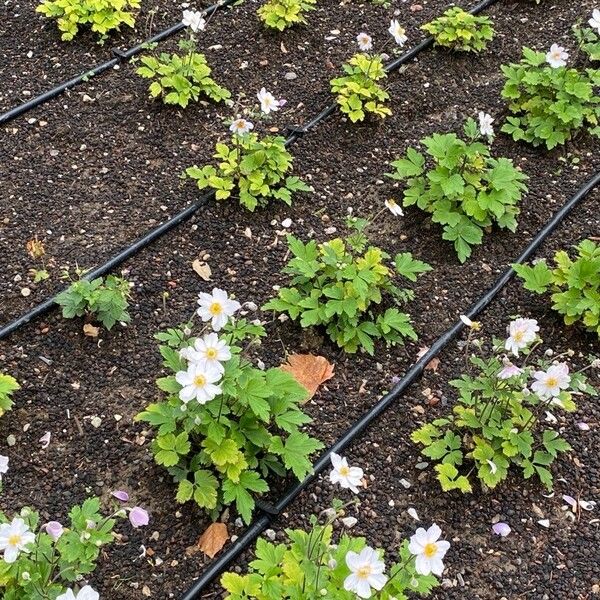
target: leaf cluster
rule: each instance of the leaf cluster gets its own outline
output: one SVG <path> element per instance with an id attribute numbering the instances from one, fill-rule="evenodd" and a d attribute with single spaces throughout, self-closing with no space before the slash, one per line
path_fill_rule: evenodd
<path id="1" fill-rule="evenodd" d="M 500 67 L 506 80 L 501 94 L 507 101 L 511 114 L 502 128 L 503 132 L 510 134 L 516 141 L 523 140 L 536 146 L 545 145 L 549 150 L 568 141 L 577 133 L 583 130 L 596 137 L 600 137 L 600 97 L 598 90 L 600 83 L 600 69 L 581 69 L 566 67 L 553 68 L 547 64 L 544 53 L 534 51 L 525 47 L 521 61 Z"/>
<path id="2" fill-rule="evenodd" d="M 259 8 L 257 12 L 260 19 L 267 27 L 283 31 L 287 28 L 300 24 L 306 24 L 305 13 L 313 10 L 317 0 L 269 0 Z"/>
<path id="3" fill-rule="evenodd" d="M 393 277 L 400 275 L 412 282 L 416 281 L 418 275 L 431 270 L 429 265 L 413 258 L 409 252 L 396 255 L 393 268 L 384 262 L 390 257 L 378 247 L 354 243 L 352 238 L 345 240 L 338 238 L 319 244 L 313 240 L 305 243 L 289 234 L 288 245 L 293 256 L 283 270 L 292 277 L 290 287 L 281 288 L 276 296 L 262 308 L 288 314 L 292 320 L 299 320 L 302 327 L 324 326 L 329 337 L 341 348 L 350 353 L 356 352 L 360 348 L 373 356 L 375 340 L 382 339 L 390 346 L 402 342 L 405 338 L 418 339 L 408 314 L 401 312 L 395 307 L 379 309 L 387 293 L 396 304 L 408 302 L 413 299 L 413 290 L 396 287 Z"/>
<path id="4" fill-rule="evenodd" d="M 465 374 L 449 383 L 458 390 L 459 395 L 452 414 L 426 424 L 412 433 L 412 441 L 423 446 L 422 453 L 437 463 L 434 468 L 443 491 L 457 490 L 472 492 L 472 472 L 484 487 L 494 488 L 507 478 L 511 466 L 519 467 L 524 478 L 528 479 L 535 475 L 548 489 L 552 489 L 553 478 L 549 467 L 560 453 L 570 450 L 570 445 L 552 428 L 541 428 L 540 416 L 548 409 L 570 412 L 576 410 L 572 391 L 563 390 L 556 400 L 541 399 L 536 393 L 526 390 L 535 366 L 525 366 L 521 374 L 505 379 L 497 378 L 504 365 L 497 355 L 487 359 L 471 356 L 469 361 L 480 371 L 474 376 Z M 596 394 L 596 390 L 587 384 L 585 375 L 574 372 L 571 376 L 571 387 L 579 393 Z M 537 369 L 546 369 L 549 365 L 546 361 L 538 360 Z M 496 350 L 501 350 L 500 342 L 495 340 Z M 465 475 L 466 467 L 471 467 Z"/>
<path id="5" fill-rule="evenodd" d="M 377 55 L 372 56 L 362 53 L 358 53 L 350 59 L 348 63 L 343 65 L 343 69 L 346 75 L 331 80 L 331 91 L 335 95 L 341 111 L 346 114 L 353 123 L 364 120 L 367 114 L 374 114 L 382 118 L 393 113 L 385 104 L 389 99 L 389 95 L 377 81 L 387 78 L 381 56 Z"/>
<path id="6" fill-rule="evenodd" d="M 178 105 L 185 108 L 191 100 L 196 102 L 202 97 L 206 97 L 216 102 L 220 102 L 230 98 L 231 94 L 228 90 L 218 85 L 210 76 L 212 71 L 207 62 L 205 55 L 192 51 L 186 55 L 162 53 L 157 57 L 149 55 L 140 58 L 142 65 L 135 72 L 142 77 L 153 80 L 149 87 L 150 96 L 154 98 L 161 97 L 164 103 Z"/>
<path id="7" fill-rule="evenodd" d="M 44 0 L 36 7 L 36 11 L 41 13 L 48 18 L 57 20 L 58 29 L 62 32 L 61 39 L 65 41 L 71 41 L 78 32 L 80 26 L 90 26 L 92 31 L 99 34 L 98 44 L 103 44 L 111 31 L 120 29 L 123 24 L 133 28 L 135 23 L 135 16 L 129 11 L 140 9 L 140 0 Z"/>
<path id="8" fill-rule="evenodd" d="M 35 541 L 30 545 L 27 552 L 21 552 L 15 562 L 10 564 L 0 558 L 0 587 L 3 591 L 3 600 L 53 600 L 65 591 L 70 584 L 93 572 L 102 547 L 114 540 L 113 528 L 116 522 L 114 518 L 104 516 L 100 511 L 100 500 L 96 498 L 88 498 L 83 504 L 72 508 L 69 514 L 70 524 L 56 542 L 40 525 L 40 518 L 38 513 L 28 508 L 23 508 L 19 515 L 36 535 Z M 0 512 L 0 524 L 9 522 L 6 516 Z M 28 578 L 22 577 L 25 572 L 29 574 Z"/>
<path id="9" fill-rule="evenodd" d="M 590 331 L 596 333 L 600 338 L 600 246 L 591 240 L 584 240 L 575 247 L 576 255 L 574 261 L 565 250 L 557 252 L 554 257 L 554 268 L 550 267 L 545 259 L 538 261 L 533 265 L 512 265 L 514 269 L 522 280 L 526 289 L 539 294 L 551 293 L 552 308 L 564 317 L 564 321 L 568 326 L 580 321 Z"/>
<path id="10" fill-rule="evenodd" d="M 217 166 L 207 165 L 201 168 L 194 166 L 187 168 L 184 175 L 195 180 L 199 189 L 211 188 L 215 190 L 216 200 L 227 199 L 237 192 L 240 204 L 250 211 L 254 211 L 256 207 L 266 205 L 270 199 L 280 200 L 291 206 L 293 192 L 312 191 L 299 177 L 286 175 L 292 168 L 293 157 L 285 148 L 285 138 L 281 136 L 267 136 L 260 139 L 256 133 L 250 133 L 240 136 L 234 135 L 231 146 L 217 142 L 214 157 L 220 161 Z"/>
<path id="11" fill-rule="evenodd" d="M 91 315 L 109 331 L 118 322 L 130 322 L 130 316 L 127 311 L 130 294 L 130 283 L 125 279 L 114 275 L 110 275 L 105 278 L 97 278 L 91 281 L 83 279 L 74 282 L 64 291 L 57 295 L 55 300 L 62 308 L 62 315 L 66 318 L 80 317 L 86 314 Z"/>
<path id="12" fill-rule="evenodd" d="M 12 376 L 0 373 L 0 416 L 12 408 L 13 403 L 12 396 L 13 392 L 21 388 L 16 379 Z"/>
<path id="13" fill-rule="evenodd" d="M 415 205 L 432 215 L 432 221 L 443 226 L 442 238 L 453 242 L 460 262 L 464 262 L 471 254 L 471 247 L 482 243 L 484 230 L 495 224 L 500 227 L 515 232 L 519 211 L 518 204 L 527 188 L 524 183 L 528 178 L 514 166 L 510 159 L 491 157 L 489 143 L 478 140 L 479 134 L 477 126 L 473 119 L 467 119 L 464 129 L 467 140 L 463 140 L 453 133 L 433 135 L 421 140 L 431 161 L 429 165 L 425 156 L 412 147 L 407 148 L 406 157 L 390 163 L 395 170 L 387 176 L 406 183 L 403 198 L 403 206 Z"/>
<path id="14" fill-rule="evenodd" d="M 253 561 L 248 564 L 248 573 L 242 575 L 232 572 L 225 573 L 221 578 L 221 584 L 228 594 L 224 597 L 230 600 L 313 600 L 320 597 L 329 600 L 356 600 L 356 593 L 344 590 L 344 581 L 351 574 L 344 557 L 351 551 L 358 553 L 368 545 L 365 538 L 343 534 L 336 545 L 332 542 L 332 524 L 318 525 L 313 516 L 311 530 L 307 532 L 301 529 L 286 529 L 288 541 L 276 545 L 261 538 L 257 540 Z M 389 579 L 381 591 L 372 591 L 371 599 L 378 600 L 406 599 L 408 593 L 426 597 L 439 583 L 434 575 L 422 576 L 415 571 L 415 557 L 410 554 L 406 539 L 399 548 L 398 562 L 392 565 L 387 574 Z M 383 558 L 384 551 L 380 548 L 377 553 Z"/>
<path id="15" fill-rule="evenodd" d="M 152 448 L 156 462 L 165 467 L 178 484 L 177 501 L 183 503 L 192 500 L 216 518 L 223 507 L 233 504 L 246 523 L 250 522 L 255 505 L 254 496 L 269 491 L 267 477 L 271 472 L 284 478 L 290 471 L 299 481 L 312 471 L 311 454 L 323 447 L 322 443 L 301 431 L 301 427 L 312 420 L 298 406 L 307 398 L 307 392 L 291 375 L 278 368 L 263 370 L 256 368 L 243 356 L 241 343 L 249 339 L 255 341 L 266 334 L 263 328 L 242 319 L 226 325 L 223 338 L 229 344 L 233 357 L 224 364 L 225 372 L 220 382 L 222 393 L 203 405 L 194 402 L 184 405 L 178 395 L 180 387 L 173 374 L 157 380 L 157 385 L 166 395 L 165 401 L 149 405 L 136 419 L 150 424 L 158 430 Z M 156 336 L 167 344 L 159 346 L 165 367 L 174 374 L 187 366 L 178 351 L 194 342 L 179 329 Z"/>
<path id="16" fill-rule="evenodd" d="M 577 25 L 572 28 L 580 49 L 588 56 L 591 61 L 600 61 L 600 35 L 596 30 L 589 27 L 582 27 Z"/>
<path id="17" fill-rule="evenodd" d="M 485 16 L 477 16 L 465 11 L 459 7 L 451 7 L 443 15 L 420 27 L 433 37 L 436 45 L 449 48 L 456 51 L 473 52 L 480 52 L 486 49 L 488 42 L 494 38 L 495 33 L 491 19 Z"/>

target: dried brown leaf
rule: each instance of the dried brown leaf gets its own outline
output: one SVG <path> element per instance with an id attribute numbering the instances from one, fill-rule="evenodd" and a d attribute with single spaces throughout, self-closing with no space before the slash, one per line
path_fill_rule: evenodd
<path id="1" fill-rule="evenodd" d="M 199 539 L 197 545 L 199 549 L 212 559 L 223 547 L 229 538 L 227 527 L 224 523 L 215 522 L 211 524 L 204 532 Z"/>
<path id="2" fill-rule="evenodd" d="M 210 266 L 206 263 L 198 259 L 193 261 L 192 266 L 193 270 L 205 281 L 209 281 L 211 277 L 212 273 Z"/>
<path id="3" fill-rule="evenodd" d="M 321 384 L 333 377 L 334 373 L 334 365 L 330 363 L 325 357 L 308 354 L 293 354 L 288 356 L 288 361 L 280 367 L 281 369 L 291 374 L 309 393 L 307 400 L 313 397 Z"/>
<path id="4" fill-rule="evenodd" d="M 98 337 L 100 329 L 100 328 L 93 325 L 89 323 L 87 323 L 83 325 L 83 331 L 86 336 L 93 337 Z"/>
<path id="5" fill-rule="evenodd" d="M 432 372 L 436 373 L 440 364 L 440 358 L 434 357 L 427 364 L 424 369 L 434 371 Z M 417 360 L 421 359 L 429 350 L 429 347 L 425 346 L 420 348 L 417 354 Z"/>

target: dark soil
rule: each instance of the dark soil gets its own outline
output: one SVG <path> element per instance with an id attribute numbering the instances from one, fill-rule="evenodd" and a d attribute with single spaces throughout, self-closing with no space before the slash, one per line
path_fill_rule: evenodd
<path id="1" fill-rule="evenodd" d="M 91 581 L 105 599 L 177 598 L 207 564 L 200 554 L 186 554 L 209 522 L 193 505 L 176 506 L 172 483 L 148 452 L 150 433 L 131 418 L 159 396 L 153 382 L 162 371 L 152 334 L 189 318 L 198 292 L 217 286 L 235 293 L 240 302 L 264 303 L 284 281 L 280 272 L 286 252 L 281 221 L 290 216 L 293 234 L 323 240 L 342 230 L 348 206 L 358 214 L 370 214 L 399 192 L 384 176 L 388 162 L 432 132 L 458 130 L 465 118 L 485 109 L 501 123 L 504 113 L 499 65 L 519 58 L 521 45 L 544 49 L 556 41 L 574 50 L 569 31 L 571 24 L 589 14 L 594 6 L 589 0 L 538 7 L 532 2 L 500 2 L 489 11 L 499 34 L 485 54 L 469 58 L 431 50 L 390 80 L 393 116 L 385 121 L 354 126 L 336 115 L 293 146 L 295 170 L 316 188 L 313 196 L 298 196 L 291 210 L 281 204 L 253 214 L 242 212 L 234 203 L 214 204 L 125 264 L 126 276 L 134 283 L 131 325 L 93 339 L 83 336 L 81 320 L 65 321 L 55 311 L 0 343 L 0 371 L 12 373 L 22 383 L 15 410 L 0 421 L 0 451 L 12 459 L 0 503 L 8 513 L 25 503 L 41 509 L 44 518 L 64 519 L 68 507 L 94 493 L 106 498 L 113 488 L 129 489 L 135 501 L 151 510 L 151 527 L 133 532 L 124 525 L 122 543 L 110 547 Z M 213 105 L 174 109 L 150 102 L 132 67 L 125 65 L 5 125 L 0 163 L 5 202 L 0 230 L 2 252 L 0 322 L 8 322 L 62 287 L 60 268 L 97 264 L 198 198 L 194 186 L 177 178 L 185 166 L 209 162 L 215 142 L 226 133 L 227 108 Z M 573 524 L 561 509 L 563 492 L 589 501 L 600 497 L 600 411 L 594 399 L 581 399 L 579 411 L 559 423 L 574 452 L 555 463 L 556 495 L 547 499 L 544 488 L 514 477 L 493 494 L 441 494 L 431 471 L 414 468 L 422 459 L 407 437 L 420 423 L 448 409 L 455 397 L 446 383 L 463 370 L 464 354 L 456 343 L 443 352 L 437 373 L 431 372 L 348 451 L 351 461 L 363 467 L 371 482 L 361 496 L 356 531 L 389 552 L 418 526 L 405 511 L 414 506 L 425 525 L 436 521 L 452 543 L 444 584 L 433 596 L 446 599 L 592 599 L 597 592 L 600 537 L 596 512 L 585 513 Z M 547 220 L 600 166 L 599 144 L 582 135 L 562 151 L 547 153 L 514 143 L 501 134 L 494 145 L 495 154 L 512 158 L 530 177 L 517 233 L 493 231 L 462 267 L 436 227 L 414 209 L 401 219 L 386 218 L 372 241 L 390 253 L 409 250 L 435 268 L 420 280 L 410 309 L 420 341 L 390 350 L 380 347 L 375 357 L 341 355 L 329 342 L 290 323 L 267 323 L 270 336 L 259 352 L 267 365 L 281 364 L 286 352 L 317 351 L 336 363 L 336 375 L 306 408 L 314 418 L 313 433 L 329 444 L 380 397 L 415 359 L 420 347 L 429 345 L 494 281 Z M 310 26 L 280 36 L 265 33 L 254 16 L 258 4 L 251 1 L 215 17 L 201 42 L 211 63 L 216 79 L 236 94 L 244 90 L 251 98 L 263 85 L 289 102 L 268 127 L 306 121 L 330 101 L 327 83 L 352 51 L 355 34 L 364 29 L 383 42 L 389 17 L 396 8 L 412 43 L 421 38 L 417 26 L 445 9 L 445 2 L 422 2 L 423 10 L 413 12 L 407 2 L 395 2 L 391 8 L 323 1 L 310 16 Z M 598 339 L 575 328 L 567 330 L 547 304 L 512 282 L 481 318 L 486 336 L 502 335 L 511 316 L 519 314 L 538 318 L 546 344 L 558 352 L 573 348 L 577 365 L 598 348 Z M 21 91 L 31 77 L 74 75 L 72 69 L 50 70 L 51 56 L 74 57 L 93 52 L 94 62 L 102 54 L 92 40 L 61 44 L 51 24 L 34 41 L 40 62 L 31 67 L 24 54 L 30 49 L 16 7 L 0 24 L 15 48 L 2 51 L 15 64 L 8 87 Z M 599 193 L 596 189 L 538 252 L 543 257 L 600 232 Z M 279 537 L 284 526 L 306 526 L 309 516 L 327 507 L 335 492 L 325 477 L 306 491 L 274 527 Z M 28 269 L 42 267 L 28 256 L 25 243 L 36 236 L 44 242 L 51 280 L 34 285 Z M 203 256 L 213 269 L 212 281 L 203 283 L 191 269 L 192 260 Z M 514 533 L 502 540 L 490 532 L 495 517 L 510 523 Z M 37 441 L 47 431 L 53 432 L 50 447 L 43 451 Z M 141 543 L 155 551 L 152 557 L 138 558 Z M 592 429 L 582 433 L 574 423 L 585 420 Z M 177 20 L 179 7 L 160 9 Z M 8 434 L 16 436 L 16 446 L 5 446 Z M 547 530 L 536 523 L 542 517 L 551 520 Z M 403 477 L 413 484 L 407 491 L 398 481 Z M 231 515 L 230 534 L 240 533 Z M 90 422 L 95 415 L 103 420 L 97 429 Z"/>

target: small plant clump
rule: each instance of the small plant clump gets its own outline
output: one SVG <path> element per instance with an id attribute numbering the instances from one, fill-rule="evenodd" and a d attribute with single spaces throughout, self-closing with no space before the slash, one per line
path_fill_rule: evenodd
<path id="1" fill-rule="evenodd" d="M 196 102 L 204 96 L 216 102 L 225 101 L 231 97 L 231 92 L 217 84 L 211 77 L 211 69 L 204 54 L 196 52 L 196 40 L 193 33 L 205 30 L 206 23 L 200 11 L 190 11 L 186 10 L 183 14 L 183 24 L 187 26 L 190 32 L 189 38 L 179 42 L 179 48 L 183 51 L 182 55 L 175 53 L 162 53 L 158 56 L 147 55 L 140 58 L 141 65 L 135 72 L 142 77 L 153 80 L 149 87 L 150 96 L 154 98 L 161 97 L 164 103 L 180 106 L 185 109 L 191 100 Z"/>
<path id="2" fill-rule="evenodd" d="M 366 33 L 362 32 L 357 35 L 356 41 L 361 52 L 356 54 L 342 67 L 346 75 L 331 80 L 331 92 L 336 95 L 337 102 L 342 113 L 346 114 L 353 123 L 364 120 L 368 114 L 374 114 L 382 118 L 392 114 L 390 109 L 384 104 L 389 100 L 389 94 L 378 82 L 386 79 L 387 75 L 381 54 L 367 54 L 373 47 L 373 39 Z M 395 42 L 399 47 L 403 47 L 407 40 L 406 32 L 397 20 L 391 20 L 388 30 L 391 37 L 388 42 Z"/>
<path id="3" fill-rule="evenodd" d="M 451 7 L 443 15 L 420 27 L 433 37 L 436 45 L 449 48 L 456 51 L 473 52 L 480 52 L 486 49 L 488 42 L 492 40 L 495 34 L 492 21 L 489 17 L 473 15 L 459 7 Z"/>
<path id="4" fill-rule="evenodd" d="M 231 145 L 221 142 L 217 143 L 214 158 L 219 159 L 218 166 L 206 165 L 201 168 L 195 165 L 186 169 L 183 177 L 194 179 L 199 189 L 213 188 L 217 200 L 224 200 L 237 194 L 240 205 L 253 212 L 258 206 L 265 206 L 270 199 L 280 200 L 291 206 L 293 193 L 312 190 L 299 177 L 287 174 L 292 170 L 293 156 L 286 150 L 286 139 L 282 136 L 260 136 L 251 131 L 255 127 L 251 121 L 238 116 L 231 124 L 230 129 L 232 136 Z M 262 88 L 257 95 L 260 102 L 262 114 L 266 115 L 279 109 L 286 101 L 275 99 L 271 93 Z"/>
<path id="5" fill-rule="evenodd" d="M 600 97 L 597 90 L 600 85 L 600 69 L 587 68 L 581 69 L 566 66 L 569 56 L 568 51 L 554 43 L 548 53 L 537 52 L 528 48 L 523 48 L 523 57 L 519 63 L 501 66 L 506 81 L 501 94 L 508 102 L 508 107 L 511 113 L 501 131 L 510 134 L 515 141 L 523 140 L 536 146 L 545 145 L 548 150 L 564 144 L 580 131 L 587 131 L 591 136 L 600 137 Z"/>
<path id="6" fill-rule="evenodd" d="M 18 515 L 10 519 L 0 512 L 0 550 L 3 554 L 0 560 L 0 586 L 4 600 L 30 600 L 35 599 L 70 600 L 76 599 L 96 600 L 100 595 L 88 585 L 82 585 L 81 581 L 95 570 L 97 561 L 104 546 L 116 540 L 113 530 L 117 518 L 129 515 L 129 519 L 134 528 L 148 524 L 148 513 L 141 507 L 119 508 L 108 516 L 102 515 L 99 498 L 88 498 L 82 505 L 73 507 L 69 513 L 70 526 L 63 526 L 58 520 L 41 524 L 39 513 L 29 508 L 23 508 Z M 113 495 L 123 498 L 128 497 L 125 492 L 117 491 Z"/>
<path id="7" fill-rule="evenodd" d="M 490 144 L 483 141 L 484 136 L 492 137 L 491 116 L 480 113 L 480 123 L 479 128 L 473 119 L 468 119 L 464 127 L 465 141 L 453 133 L 433 135 L 422 140 L 432 164 L 428 166 L 426 156 L 409 146 L 405 157 L 390 163 L 395 170 L 387 176 L 406 183 L 403 195 L 403 206 L 415 205 L 432 215 L 432 221 L 443 226 L 442 238 L 453 242 L 460 262 L 465 262 L 472 252 L 472 246 L 482 243 L 484 230 L 494 224 L 514 232 L 517 225 L 516 218 L 520 211 L 518 204 L 527 188 L 524 182 L 529 178 L 516 168 L 509 158 L 491 158 Z"/>
<path id="8" fill-rule="evenodd" d="M 286 29 L 299 24 L 306 24 L 305 12 L 314 10 L 316 4 L 316 0 L 269 0 L 259 8 L 257 12 L 260 19 L 267 27 L 283 31 Z"/>
<path id="9" fill-rule="evenodd" d="M 373 356 L 375 349 L 374 342 L 378 339 L 384 340 L 389 347 L 402 342 L 406 338 L 416 340 L 417 336 L 412 326 L 410 316 L 393 306 L 383 310 L 379 308 L 386 295 L 396 304 L 411 302 L 414 296 L 413 290 L 398 288 L 394 282 L 394 276 L 399 275 L 414 283 L 420 274 L 432 270 L 429 265 L 412 257 L 410 252 L 395 255 L 393 267 L 385 263 L 390 256 L 379 248 L 369 245 L 366 231 L 369 221 L 353 218 L 348 224 L 357 231 L 345 239 L 337 238 L 320 244 L 313 240 L 305 243 L 293 236 L 288 235 L 288 246 L 293 256 L 282 271 L 292 276 L 291 287 L 280 288 L 277 296 L 266 303 L 263 309 L 287 314 L 292 320 L 299 320 L 301 327 L 324 326 L 329 337 L 341 348 L 350 353 L 356 352 L 360 348 Z"/>
<path id="10" fill-rule="evenodd" d="M 0 373 L 0 417 L 12 408 L 13 405 L 12 394 L 20 388 L 20 386 L 16 379 L 12 376 Z"/>
<path id="11" fill-rule="evenodd" d="M 55 300 L 62 308 L 62 314 L 64 318 L 81 317 L 85 315 L 92 317 L 109 330 L 118 322 L 127 323 L 131 320 L 127 310 L 131 284 L 126 279 L 114 275 L 110 275 L 105 278 L 101 277 L 93 280 L 81 279 L 75 281 L 64 291 L 57 295 Z"/>
<path id="12" fill-rule="evenodd" d="M 576 255 L 574 261 L 565 250 L 557 252 L 554 257 L 555 268 L 551 268 L 544 259 L 538 261 L 532 266 L 514 264 L 513 268 L 522 280 L 526 289 L 539 294 L 551 293 L 552 308 L 564 317 L 565 324 L 570 325 L 580 322 L 590 331 L 600 336 L 600 246 L 591 240 L 584 240 L 575 247 Z"/>
<path id="13" fill-rule="evenodd" d="M 152 445 L 156 463 L 165 466 L 178 485 L 177 501 L 183 503 L 192 500 L 216 519 L 224 507 L 234 503 L 238 512 L 246 523 L 250 522 L 255 505 L 255 495 L 267 492 L 269 488 L 266 478 L 270 473 L 283 477 L 290 472 L 300 481 L 313 470 L 309 456 L 324 445 L 299 429 L 311 420 L 298 406 L 307 399 L 308 392 L 290 374 L 278 368 L 263 370 L 252 366 L 246 350 L 266 335 L 263 327 L 241 319 L 231 322 L 231 317 L 240 307 L 239 303 L 230 299 L 224 291 L 215 288 L 212 294 L 200 294 L 198 313 L 203 321 L 211 321 L 213 332 L 192 338 L 190 325 L 158 334 L 164 364 L 173 374 L 157 380 L 157 386 L 168 395 L 164 401 L 151 405 L 135 419 L 147 422 L 157 428 L 157 436 Z"/>
<path id="14" fill-rule="evenodd" d="M 108 37 L 109 32 L 120 29 L 121 25 L 126 25 L 133 28 L 135 24 L 135 16 L 129 11 L 140 9 L 140 0 L 44 0 L 36 7 L 36 11 L 41 13 L 48 18 L 57 20 L 58 29 L 62 32 L 61 39 L 65 41 L 72 41 L 82 26 L 90 26 L 92 31 L 99 34 L 98 44 L 103 44 Z"/>
<path id="15" fill-rule="evenodd" d="M 468 373 L 449 383 L 460 392 L 452 415 L 442 417 L 424 425 L 412 434 L 412 441 L 423 446 L 422 454 L 436 462 L 435 472 L 443 490 L 472 491 L 472 473 L 485 488 L 494 488 L 508 477 L 510 466 L 519 467 L 525 480 L 535 476 L 550 490 L 553 485 L 553 477 L 549 467 L 559 454 L 570 450 L 570 446 L 551 425 L 558 422 L 552 411 L 572 412 L 576 410 L 574 396 L 584 394 L 595 396 L 597 391 L 588 384 L 583 370 L 573 373 L 561 354 L 548 358 L 552 352 L 536 359 L 532 357 L 543 341 L 538 336 L 539 327 L 536 320 L 519 318 L 510 323 L 508 339 L 502 340 L 494 339 L 491 357 L 471 355 L 469 361 L 479 372 L 475 375 Z M 503 352 L 509 352 L 518 357 L 521 352 L 525 357 L 518 366 L 511 361 Z"/>

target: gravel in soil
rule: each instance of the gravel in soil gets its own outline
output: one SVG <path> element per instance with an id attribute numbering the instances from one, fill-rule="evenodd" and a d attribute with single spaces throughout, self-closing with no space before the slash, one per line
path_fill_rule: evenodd
<path id="1" fill-rule="evenodd" d="M 186 554 L 208 523 L 203 513 L 190 505 L 176 507 L 169 477 L 152 462 L 144 429 L 131 418 L 158 395 L 153 383 L 161 369 L 152 334 L 189 318 L 198 291 L 220 286 L 260 305 L 283 283 L 281 268 L 286 251 L 281 220 L 291 217 L 293 234 L 322 240 L 342 231 L 347 206 L 364 215 L 399 191 L 382 177 L 387 162 L 433 131 L 458 130 L 465 117 L 483 109 L 502 119 L 498 65 L 518 58 L 523 44 L 543 49 L 555 40 L 569 47 L 569 25 L 592 10 L 590 2 L 544 9 L 525 3 L 500 3 L 490 10 L 499 33 L 489 52 L 472 60 L 432 50 L 391 79 L 394 115 L 383 123 L 352 126 L 336 115 L 294 146 L 295 168 L 316 187 L 314 197 L 298 198 L 292 209 L 277 205 L 255 214 L 242 213 L 234 204 L 213 205 L 126 263 L 127 276 L 135 283 L 131 325 L 95 340 L 83 336 L 80 321 L 63 321 L 55 312 L 0 343 L 0 368 L 16 376 L 23 385 L 16 409 L 0 422 L 0 441 L 14 434 L 18 444 L 0 451 L 12 457 L 0 504 L 4 511 L 27 503 L 41 509 L 44 518 L 64 518 L 67 507 L 93 493 L 107 498 L 111 489 L 125 488 L 152 513 L 151 527 L 137 532 L 123 526 L 123 543 L 109 548 L 92 582 L 105 598 L 177 597 L 207 564 L 200 554 Z M 222 107 L 192 108 L 182 112 L 147 103 L 144 84 L 123 68 L 85 88 L 95 102 L 84 104 L 78 91 L 33 111 L 34 125 L 21 119 L 8 126 L 3 154 L 11 158 L 5 180 L 10 190 L 8 220 L 0 231 L 4 253 L 2 322 L 18 315 L 60 285 L 56 275 L 60 266 L 95 264 L 198 196 L 191 184 L 180 185 L 176 175 L 191 162 L 205 163 L 224 127 L 217 119 L 228 115 Z M 436 520 L 452 543 L 444 587 L 435 593 L 435 598 L 589 598 L 598 584 L 600 533 L 592 512 L 574 524 L 564 518 L 561 493 L 590 500 L 600 496 L 600 473 L 596 451 L 600 442 L 600 413 L 594 400 L 584 399 L 578 412 L 559 423 L 575 452 L 556 463 L 557 493 L 545 499 L 543 489 L 514 477 L 494 494 L 441 495 L 431 472 L 414 468 L 421 458 L 407 439 L 414 427 L 451 406 L 454 395 L 446 383 L 461 372 L 465 357 L 456 343 L 443 352 L 438 373 L 429 373 L 348 451 L 351 460 L 364 468 L 371 481 L 362 495 L 356 530 L 389 552 L 418 525 L 405 512 L 413 506 L 425 524 Z M 285 351 L 317 351 L 336 363 L 336 376 L 306 408 L 315 419 L 311 430 L 329 444 L 371 405 L 414 360 L 420 347 L 430 344 L 497 276 L 550 216 L 599 166 L 597 147 L 582 135 L 563 154 L 538 152 L 498 136 L 495 153 L 513 158 L 531 178 L 517 234 L 493 232 L 465 266 L 460 266 L 438 231 L 413 210 L 401 220 L 387 220 L 373 241 L 391 253 L 407 249 L 436 268 L 421 279 L 410 307 L 421 340 L 389 351 L 381 348 L 375 357 L 345 356 L 314 332 L 301 331 L 292 323 L 268 323 L 271 335 L 259 351 L 267 365 L 281 364 Z M 311 15 L 312 28 L 281 37 L 264 35 L 250 16 L 257 5 L 249 3 L 233 10 L 206 35 L 223 46 L 211 61 L 227 86 L 252 90 L 273 81 L 272 88 L 287 99 L 293 112 L 279 115 L 271 125 L 281 127 L 291 118 L 301 121 L 329 102 L 326 82 L 340 62 L 348 55 L 355 32 L 367 22 L 383 40 L 387 11 L 366 6 L 362 16 L 332 4 Z M 482 317 L 487 335 L 502 335 L 510 315 L 530 315 L 539 320 L 546 342 L 558 352 L 573 348 L 578 356 L 598 350 L 597 339 L 576 329 L 567 331 L 547 305 L 512 282 Z M 594 191 L 539 252 L 542 257 L 599 232 L 598 191 Z M 306 525 L 308 516 L 327 507 L 335 492 L 324 478 L 301 495 L 274 529 Z M 43 239 L 53 265 L 51 282 L 36 287 L 27 277 L 26 241 L 36 235 Z M 412 28 L 444 6 L 429 2 L 422 13 L 412 13 L 404 2 L 395 5 Z M 211 265 L 214 281 L 202 283 L 190 267 L 199 255 Z M 491 535 L 491 522 L 497 517 L 510 523 L 514 533 L 504 540 Z M 238 47 L 243 39 L 261 39 L 260 52 Z M 53 433 L 50 447 L 43 451 L 37 441 L 47 430 Z M 153 548 L 154 557 L 138 558 L 140 544 Z M 548 530 L 537 525 L 540 513 L 551 521 Z M 580 432 L 575 421 L 587 421 L 592 430 Z M 341 31 L 334 41 L 322 41 L 334 28 Z M 296 81 L 284 78 L 289 69 L 300 75 Z M 26 284 L 34 293 L 25 299 L 20 291 Z M 406 491 L 399 481 L 403 477 L 413 484 Z M 98 428 L 91 425 L 94 415 L 102 419 Z M 280 56 L 282 39 L 288 52 Z"/>

